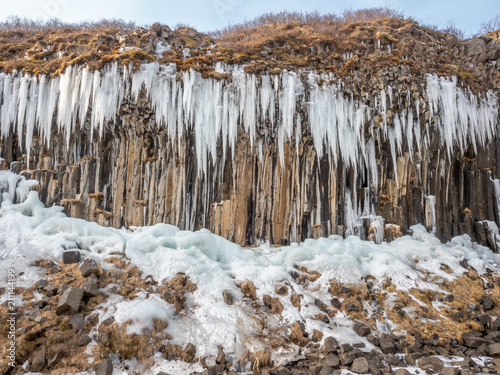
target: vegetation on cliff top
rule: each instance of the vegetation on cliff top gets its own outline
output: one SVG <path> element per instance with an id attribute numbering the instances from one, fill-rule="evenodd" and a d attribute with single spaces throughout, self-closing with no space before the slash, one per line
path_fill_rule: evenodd
<path id="1" fill-rule="evenodd" d="M 387 7 L 345 11 L 342 15 L 290 12 L 267 14 L 250 21 L 207 34 L 200 33 L 189 27 L 181 26 L 174 30 L 157 23 L 147 29 L 119 20 L 104 20 L 92 23 L 66 24 L 53 20 L 45 24 L 14 18 L 0 24 L 0 72 L 21 71 L 32 74 L 58 75 L 69 65 L 88 66 L 91 70 L 98 69 L 111 62 L 118 61 L 124 65 L 132 64 L 136 67 L 145 62 L 175 63 L 180 71 L 192 69 L 199 71 L 206 77 L 225 78 L 225 74 L 215 73 L 215 63 L 244 64 L 248 73 L 264 73 L 277 74 L 284 70 L 311 68 L 321 72 L 332 72 L 348 81 L 361 69 L 379 70 L 398 66 L 407 74 L 434 73 L 457 76 L 469 86 L 482 85 L 493 86 L 499 82 L 498 71 L 489 69 L 488 62 L 494 62 L 498 55 L 484 56 L 489 51 L 470 51 L 467 41 L 460 41 L 457 37 L 463 37 L 463 33 L 452 25 L 445 30 L 422 26 L 412 19 L 405 19 L 403 14 Z M 481 37 L 482 43 L 498 42 L 498 32 Z M 481 31 L 490 31 L 499 24 L 495 19 L 484 25 Z"/>

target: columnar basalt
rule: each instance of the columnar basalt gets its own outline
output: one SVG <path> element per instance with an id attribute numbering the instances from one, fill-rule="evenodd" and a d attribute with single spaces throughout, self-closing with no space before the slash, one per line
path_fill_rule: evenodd
<path id="1" fill-rule="evenodd" d="M 367 76 L 354 76 L 353 81 L 339 79 L 335 74 L 307 69 L 255 75 L 245 72 L 245 66 L 216 64 L 217 77 L 206 77 L 194 70 L 179 72 L 174 64 L 166 65 L 153 62 L 135 68 L 112 63 L 97 71 L 70 66 L 60 75 L 51 77 L 0 73 L 0 120 L 2 137 L 1 156 L 10 163 L 10 168 L 40 182 L 38 188 L 41 199 L 47 205 L 62 204 L 70 215 L 116 227 L 146 225 L 163 222 L 191 230 L 206 228 L 242 245 L 268 240 L 275 244 L 285 244 L 311 237 L 355 234 L 377 241 L 397 237 L 415 223 L 423 223 L 443 241 L 467 232 L 473 240 L 496 247 L 496 223 L 499 219 L 500 191 L 498 180 L 498 98 L 495 91 L 472 91 L 463 85 L 460 78 L 411 71 L 403 64 L 388 66 Z"/>

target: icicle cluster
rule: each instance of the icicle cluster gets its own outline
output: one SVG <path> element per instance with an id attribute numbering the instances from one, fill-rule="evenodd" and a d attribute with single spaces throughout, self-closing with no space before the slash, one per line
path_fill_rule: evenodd
<path id="1" fill-rule="evenodd" d="M 91 137 L 96 133 L 102 138 L 107 123 L 115 124 L 124 97 L 136 102 L 141 89 L 145 89 L 156 116 L 156 126 L 165 127 L 171 139 L 181 138 L 186 131 L 192 131 L 195 137 L 199 172 L 206 172 L 208 164 L 223 160 L 229 150 L 234 154 L 239 124 L 243 127 L 256 151 L 262 157 L 262 137 L 277 139 L 279 156 L 283 166 L 283 145 L 295 136 L 297 146 L 305 125 L 310 131 L 319 158 L 327 151 L 330 161 L 336 164 L 340 162 L 365 174 L 373 189 L 378 188 L 375 141 L 389 140 L 394 166 L 397 156 L 406 151 L 411 153 L 429 145 L 428 130 L 421 139 L 419 104 L 418 99 L 399 113 L 393 114 L 392 126 L 387 124 L 388 96 L 391 107 L 393 98 L 391 86 L 384 89 L 371 108 L 346 95 L 343 85 L 331 74 L 319 74 L 312 72 L 284 72 L 279 75 L 264 75 L 260 77 L 245 73 L 243 67 L 217 65 L 216 71 L 230 73 L 230 80 L 203 79 L 199 72 L 189 71 L 179 76 L 174 65 L 144 64 L 135 73 L 128 67 L 121 68 L 115 63 L 100 71 L 91 72 L 85 68 L 68 67 L 60 77 L 0 74 L 0 121 L 2 138 L 16 131 L 29 153 L 35 129 L 46 144 L 50 143 L 53 125 L 66 137 L 67 145 L 77 123 L 90 121 Z M 484 98 L 477 97 L 468 90 L 457 87 L 456 79 L 439 78 L 434 75 L 427 75 L 427 95 L 432 118 L 425 125 L 434 122 L 441 135 L 441 141 L 450 155 L 452 149 L 458 146 L 463 151 L 470 142 L 475 149 L 495 137 L 498 116 L 497 97 L 489 91 Z M 374 114 L 381 114 L 384 122 L 376 129 L 372 118 Z M 222 144 L 223 159 L 219 157 L 217 146 L 219 139 Z M 365 139 L 366 129 L 370 137 Z"/>

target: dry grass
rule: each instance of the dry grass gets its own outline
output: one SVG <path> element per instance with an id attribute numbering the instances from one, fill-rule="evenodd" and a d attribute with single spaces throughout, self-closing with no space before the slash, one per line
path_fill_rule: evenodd
<path id="1" fill-rule="evenodd" d="M 27 32 L 25 31 L 33 32 L 52 31 L 64 29 L 69 30 L 94 30 L 99 29 L 103 30 L 114 29 L 124 31 L 131 31 L 137 28 L 137 25 L 133 22 L 120 19 L 103 19 L 96 21 L 83 21 L 76 23 L 63 22 L 59 19 L 53 18 L 46 21 L 29 19 L 16 16 L 10 16 L 6 18 L 6 20 L 0 23 L 0 31 L 16 32 L 20 31 Z"/>
<path id="2" fill-rule="evenodd" d="M 101 69 L 108 63 L 117 62 L 137 69 L 142 63 L 154 61 L 164 64 L 175 63 L 179 71 L 194 70 L 200 72 L 204 78 L 228 79 L 228 75 L 216 72 L 214 68 L 217 62 L 245 65 L 246 73 L 260 74 L 264 73 L 279 74 L 284 70 L 311 69 L 321 72 L 334 72 L 340 78 L 351 81 L 354 75 L 367 69 L 377 71 L 384 69 L 401 67 L 409 73 L 418 75 L 424 72 L 434 72 L 447 75 L 455 74 L 464 82 L 470 86 L 478 85 L 470 65 L 464 62 L 458 62 L 451 50 L 447 55 L 420 41 L 422 35 L 435 45 L 442 44 L 446 32 L 460 36 L 459 30 L 452 24 L 440 32 L 436 27 L 425 28 L 396 10 L 386 7 L 376 7 L 356 10 L 346 10 L 341 15 L 297 12 L 269 13 L 250 21 L 207 34 L 200 33 L 189 27 L 181 25 L 167 37 L 172 49 L 159 57 L 153 54 L 157 36 L 143 28 L 134 29 L 136 25 L 118 20 L 103 21 L 73 25 L 54 21 L 45 25 L 32 24 L 25 20 L 12 20 L 0 26 L 0 71 L 6 72 L 19 71 L 36 75 L 40 74 L 59 75 L 69 66 L 87 66 L 90 70 Z M 415 54 L 415 44 L 421 45 L 430 52 Z M 183 52 L 186 47 L 190 50 L 187 59 Z M 133 47 L 124 51 L 123 46 Z M 416 37 L 412 34 L 417 29 Z M 387 53 L 388 46 L 392 51 Z"/>

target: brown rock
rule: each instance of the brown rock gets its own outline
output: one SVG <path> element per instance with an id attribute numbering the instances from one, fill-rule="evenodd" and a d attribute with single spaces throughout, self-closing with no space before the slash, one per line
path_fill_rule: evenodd
<path id="1" fill-rule="evenodd" d="M 436 372 L 438 372 L 442 370 L 444 366 L 444 364 L 442 360 L 436 357 L 432 356 L 430 357 L 424 357 L 417 360 L 417 365 L 423 370 L 432 370 Z"/>
<path id="2" fill-rule="evenodd" d="M 80 267 L 81 273 L 83 277 L 87 277 L 91 275 L 91 274 L 95 274 L 97 275 L 99 274 L 99 270 L 96 262 L 92 259 L 87 258 L 85 260 Z"/>
<path id="3" fill-rule="evenodd" d="M 95 375 L 112 375 L 113 369 L 112 361 L 109 357 L 104 360 L 100 361 L 96 366 L 94 366 Z"/>
<path id="4" fill-rule="evenodd" d="M 45 349 L 46 348 L 42 347 L 33 358 L 30 368 L 31 371 L 36 372 L 40 372 L 46 367 Z"/>
<path id="5" fill-rule="evenodd" d="M 275 288 L 275 292 L 279 295 L 284 296 L 288 294 L 288 288 L 284 285 L 276 285 Z"/>
<path id="6" fill-rule="evenodd" d="M 352 361 L 351 369 L 353 372 L 363 374 L 368 372 L 369 371 L 369 367 L 368 360 L 364 357 L 361 357 L 354 359 L 353 363 Z"/>
<path id="7" fill-rule="evenodd" d="M 83 289 L 73 287 L 69 287 L 63 294 L 60 299 L 59 303 L 56 310 L 56 314 L 60 315 L 64 313 L 74 314 L 79 311 L 80 305 L 80 301 L 82 300 L 84 293 Z"/>

